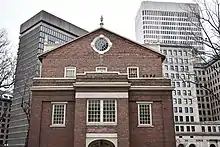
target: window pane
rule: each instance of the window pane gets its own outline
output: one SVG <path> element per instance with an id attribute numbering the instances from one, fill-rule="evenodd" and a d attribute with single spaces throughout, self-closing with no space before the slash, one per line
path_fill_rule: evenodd
<path id="1" fill-rule="evenodd" d="M 116 113 L 115 109 L 116 111 L 115 104 L 115 100 L 103 100 L 103 122 L 115 122 L 115 111 Z"/>
<path id="2" fill-rule="evenodd" d="M 59 124 L 64 124 L 64 119 L 65 111 L 64 113 L 65 109 L 65 104 L 54 104 L 53 107 L 53 124 L 56 124 L 54 125 L 58 124 L 61 125 Z"/>
<path id="3" fill-rule="evenodd" d="M 129 78 L 137 78 L 138 76 L 138 68 L 134 67 L 135 68 L 128 68 L 128 74 Z"/>
<path id="4" fill-rule="evenodd" d="M 151 124 L 151 117 L 150 114 L 151 116 L 150 111 L 150 104 L 139 104 L 139 124 Z"/>
<path id="5" fill-rule="evenodd" d="M 75 67 L 66 67 L 65 70 L 65 77 L 70 78 L 75 78 L 76 74 L 75 76 L 75 69 L 76 71 Z"/>
<path id="6" fill-rule="evenodd" d="M 100 111 L 101 113 L 100 108 L 100 100 L 88 100 L 88 122 L 100 122 Z"/>

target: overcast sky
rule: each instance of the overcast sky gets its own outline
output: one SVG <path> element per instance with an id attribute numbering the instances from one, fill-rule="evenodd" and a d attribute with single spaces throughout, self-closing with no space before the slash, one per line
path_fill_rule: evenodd
<path id="1" fill-rule="evenodd" d="M 135 29 L 134 20 L 137 12 L 140 6 L 142 0 L 1 0 L 0 18 L 1 18 L 0 24 L 0 28 L 4 28 L 7 30 L 9 38 L 14 49 L 16 53 L 17 51 L 19 39 L 19 28 L 22 23 L 37 13 L 41 10 L 45 10 L 65 20 L 86 30 L 91 31 L 99 27 L 100 20 L 100 16 L 103 15 L 104 19 L 104 27 L 110 30 L 128 38 L 135 40 Z M 192 2 L 192 0 L 178 0 L 178 2 Z M 177 0 L 156 0 L 159 1 L 170 1 L 177 2 Z M 151 1 L 157 1 L 153 0 Z"/>

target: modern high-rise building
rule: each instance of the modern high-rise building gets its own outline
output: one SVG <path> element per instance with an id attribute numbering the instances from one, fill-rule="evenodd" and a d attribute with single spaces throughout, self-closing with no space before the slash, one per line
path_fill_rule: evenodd
<path id="1" fill-rule="evenodd" d="M 220 61 L 216 59 L 212 59 L 206 63 L 200 64 L 196 64 L 198 65 L 194 67 L 194 69 L 196 80 L 197 93 L 198 105 L 199 109 L 200 121 L 220 121 L 220 97 L 219 99 L 220 93 L 220 78 L 219 74 L 220 66 Z"/>
<path id="2" fill-rule="evenodd" d="M 202 33 L 200 29 L 192 24 L 193 23 L 199 26 L 198 19 L 189 19 L 191 14 L 188 7 L 195 8 L 195 11 L 199 10 L 198 5 L 189 3 L 158 2 L 146 1 L 141 3 L 140 8 L 137 13 L 135 21 L 136 40 L 141 43 L 150 46 L 158 46 L 157 49 L 166 56 L 166 58 L 163 64 L 163 70 L 164 76 L 171 79 L 174 88 L 173 93 L 173 105 L 176 136 L 176 143 L 178 147 L 215 147 L 220 145 L 220 137 L 217 136 L 220 132 L 219 128 L 220 124 L 219 122 L 211 123 L 213 122 L 203 122 L 200 113 L 200 104 L 197 99 L 197 88 L 195 83 L 194 64 L 195 58 L 192 51 L 192 46 L 202 49 L 202 45 L 198 43 L 192 35 L 192 33 L 202 37 Z"/>
<path id="3" fill-rule="evenodd" d="M 9 129 L 10 115 L 11 106 L 12 100 L 11 102 L 12 96 L 12 94 L 7 92 L 3 91 L 0 90 L 0 132 L 1 130 L 0 135 L 0 147 L 4 147 L 8 145 L 7 141 L 8 137 L 9 130 L 7 129 Z"/>
<path id="4" fill-rule="evenodd" d="M 44 48 L 44 43 L 51 44 L 63 44 L 67 42 L 71 41 L 78 37 L 88 33 L 87 31 L 72 24 L 45 11 L 40 11 L 40 12 L 25 22 L 20 26 L 20 38 L 19 36 L 20 41 L 19 43 L 16 72 L 14 93 L 12 101 L 11 112 L 11 118 L 9 130 L 8 141 L 8 145 L 12 147 L 24 146 L 28 129 L 27 115 L 26 115 L 21 107 L 23 103 L 23 108 L 27 108 L 29 103 L 30 93 L 29 89 L 32 82 L 32 78 L 40 75 L 40 63 L 38 60 L 38 55 L 43 52 Z"/>
<path id="5" fill-rule="evenodd" d="M 190 16 L 191 14 L 189 9 L 194 8 L 196 12 L 198 9 L 198 7 L 196 4 L 184 3 L 162 2 L 143 1 L 137 13 L 135 20 L 135 24 L 136 40 L 141 43 L 160 43 L 168 45 L 190 45 L 199 46 L 199 44 L 194 41 L 193 34 L 195 34 L 198 36 L 202 36 L 201 30 L 197 26 L 199 25 L 198 20 Z M 192 23 L 195 24 L 197 25 L 192 25 Z"/>

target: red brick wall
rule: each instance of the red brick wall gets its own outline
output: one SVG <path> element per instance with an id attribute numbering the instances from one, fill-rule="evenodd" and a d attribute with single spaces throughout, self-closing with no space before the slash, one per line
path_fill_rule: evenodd
<path id="1" fill-rule="evenodd" d="M 127 73 L 127 66 L 138 66 L 140 69 L 140 75 L 150 74 L 154 74 L 158 77 L 162 77 L 162 60 L 160 56 L 154 52 L 147 49 L 125 39 L 103 30 L 99 30 L 82 38 L 53 51 L 46 56 L 43 60 L 42 73 L 42 77 L 64 77 L 64 67 L 69 66 L 75 66 L 77 69 L 77 73 L 82 73 L 85 71 L 95 71 L 95 67 L 100 66 L 107 66 L 109 71 L 119 71 L 123 73 Z M 103 55 L 100 55 L 92 49 L 91 45 L 90 45 L 94 38 L 101 34 L 103 34 L 109 38 L 113 44 L 111 49 Z"/>
<path id="2" fill-rule="evenodd" d="M 86 99 L 75 99 L 73 102 L 73 92 L 59 91 L 61 92 L 34 92 L 33 95 L 34 99 L 33 100 L 32 111 L 31 128 L 30 132 L 29 145 L 32 147 L 52 147 L 60 146 L 65 147 L 74 146 L 81 147 L 85 147 L 86 139 L 86 133 L 93 133 L 97 132 L 108 133 L 118 133 L 118 146 L 123 147 L 129 147 L 141 146 L 156 147 L 160 146 L 167 147 L 175 147 L 172 110 L 171 92 L 158 92 L 152 91 L 146 92 L 134 91 L 129 93 L 130 99 L 117 99 L 117 126 L 101 126 L 97 127 L 93 126 L 86 126 Z M 52 107 L 51 102 L 58 101 L 63 102 L 68 101 L 67 107 L 66 120 L 66 128 L 51 128 L 51 119 Z M 136 102 L 141 101 L 153 102 L 152 107 L 153 127 L 138 127 L 138 106 Z"/>
<path id="3" fill-rule="evenodd" d="M 75 92 L 70 90 L 71 91 L 33 91 L 31 118 L 31 125 L 29 141 L 29 146 L 34 147 L 86 147 L 86 132 L 91 133 L 100 132 L 105 133 L 109 132 L 113 133 L 117 132 L 118 138 L 118 147 L 134 147 L 138 146 L 157 147 L 175 147 L 174 131 L 173 126 L 173 117 L 171 97 L 171 92 L 151 91 L 129 91 L 129 99 L 117 99 L 117 126 L 104 126 L 98 127 L 86 125 L 86 99 L 74 99 Z M 157 54 L 140 46 L 107 31 L 99 30 L 91 34 L 74 42 L 68 44 L 48 54 L 43 60 L 42 77 L 63 77 L 64 73 L 64 67 L 69 66 L 75 66 L 77 69 L 77 73 L 82 73 L 86 71 L 95 71 L 95 67 L 100 66 L 104 66 L 108 67 L 108 71 L 118 71 L 126 74 L 128 66 L 135 66 L 139 67 L 140 75 L 150 74 L 154 74 L 158 77 L 162 77 L 162 58 Z M 51 120 L 52 102 L 55 101 L 68 101 L 67 110 L 67 123 L 65 128 L 50 128 Z M 149 101 L 153 102 L 152 106 L 153 112 L 153 127 L 149 128 L 138 128 L 137 125 L 138 118 L 137 117 L 138 112 L 136 101 Z M 109 38 L 113 44 L 112 48 L 108 52 L 103 55 L 100 55 L 91 48 L 90 44 L 94 38 L 101 34 L 103 34 Z M 135 82 L 124 77 L 124 81 L 128 81 L 135 85 L 170 85 L 170 82 L 166 80 L 160 80 L 148 82 L 144 80 L 135 83 Z M 86 80 L 96 81 L 95 76 L 90 74 L 90 78 L 83 77 L 77 79 L 81 81 Z M 37 80 L 39 81 L 34 83 L 38 86 L 43 85 L 55 85 L 49 82 Z M 65 86 L 65 81 L 61 81 L 54 84 Z M 108 80 L 108 76 L 106 77 L 102 76 L 101 79 Z M 73 82 L 66 82 L 67 85 L 72 85 Z M 116 89 L 107 89 L 110 90 L 118 90 Z M 110 81 L 114 81 L 113 77 Z M 79 87 L 76 91 L 81 89 Z M 100 89 L 96 89 L 98 92 Z"/>
<path id="4" fill-rule="evenodd" d="M 174 147 L 176 146 L 175 142 L 174 129 L 174 124 L 173 120 L 172 109 L 171 92 L 165 92 L 153 91 L 143 92 L 138 91 L 134 92 L 131 92 L 130 95 L 129 111 L 130 111 L 129 115 L 130 127 L 130 143 L 131 147 L 137 146 L 156 147 L 162 146 L 163 147 Z M 153 127 L 138 127 L 138 105 L 139 104 L 135 103 L 139 101 L 146 102 L 153 102 L 152 105 L 152 117 L 153 117 L 152 121 Z"/>
<path id="5" fill-rule="evenodd" d="M 74 136 L 73 131 L 69 130 L 73 130 L 74 120 L 74 104 L 73 100 L 74 92 L 72 91 L 64 91 L 60 92 L 58 91 L 56 92 L 52 91 L 50 92 L 33 92 L 31 115 L 29 145 L 31 147 L 53 147 L 57 146 L 68 147 L 73 144 L 73 140 Z M 66 120 L 66 127 L 62 128 L 56 128 L 50 127 L 51 123 L 52 106 L 51 102 L 57 102 L 55 101 L 62 102 L 69 102 L 67 103 Z"/>

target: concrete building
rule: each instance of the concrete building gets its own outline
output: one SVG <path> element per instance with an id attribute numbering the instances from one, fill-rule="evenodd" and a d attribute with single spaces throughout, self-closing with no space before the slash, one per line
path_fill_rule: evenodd
<path id="1" fill-rule="evenodd" d="M 172 89 L 170 79 L 163 78 L 162 67 L 162 63 L 165 56 L 158 52 L 121 36 L 102 27 L 94 31 L 62 46 L 42 53 L 39 57 L 42 63 L 42 73 L 40 78 L 34 78 L 32 89 L 32 99 L 31 120 L 29 142 L 29 147 L 47 147 L 49 146 L 58 147 L 124 147 L 149 146 L 154 147 L 176 147 L 175 140 L 172 101 Z"/>
<path id="2" fill-rule="evenodd" d="M 22 24 L 20 28 L 20 35 L 19 39 L 20 39 L 18 51 L 18 58 L 17 62 L 15 82 L 14 95 L 12 100 L 11 113 L 11 119 L 10 123 L 8 145 L 14 147 L 23 146 L 25 142 L 26 135 L 28 127 L 27 122 L 26 116 L 21 108 L 22 98 L 26 101 L 28 101 L 30 92 L 29 93 L 29 88 L 32 82 L 32 78 L 40 75 L 40 63 L 37 57 L 39 54 L 43 52 L 44 48 L 44 44 L 63 44 L 72 40 L 87 33 L 88 32 L 64 20 L 44 11 L 40 11 L 40 12 Z"/>
<path id="3" fill-rule="evenodd" d="M 190 13 L 189 6 L 197 11 L 198 10 L 198 6 L 194 4 L 185 3 L 163 2 L 147 1 L 143 1 L 137 13 L 135 20 L 135 26 L 136 40 L 140 43 L 144 44 L 145 43 L 159 43 L 169 45 L 185 45 L 202 46 L 198 44 L 198 43 L 194 41 L 193 37 L 192 32 L 198 36 L 202 36 L 201 30 L 197 27 L 192 25 L 191 21 L 192 22 L 199 25 L 198 20 L 195 19 L 189 20 L 189 18 L 193 18 Z"/>
<path id="4" fill-rule="evenodd" d="M 202 122 L 198 123 L 191 124 L 196 127 L 194 132 L 190 132 L 191 126 L 187 127 L 185 131 L 181 131 L 181 127 L 180 126 L 179 131 L 176 131 L 176 141 L 178 146 L 176 147 L 216 147 L 220 146 L 220 122 Z"/>
<path id="5" fill-rule="evenodd" d="M 0 127 L 1 125 L 0 131 L 1 129 L 0 138 L 0 147 L 7 146 L 8 144 L 8 140 L 7 142 L 8 138 L 9 128 L 10 116 L 11 106 L 12 100 L 11 102 L 12 96 L 12 94 L 3 92 L 4 91 L 0 91 Z"/>
<path id="6" fill-rule="evenodd" d="M 194 19 L 190 20 L 187 18 L 191 15 L 187 9 L 190 6 L 198 10 L 198 6 L 194 4 L 184 3 L 161 2 L 143 1 L 136 16 L 135 23 L 136 38 L 138 42 L 146 44 L 148 46 L 158 46 L 157 49 L 166 56 L 166 58 L 163 64 L 163 73 L 166 78 L 171 78 L 173 87 L 176 87 L 173 91 L 173 98 L 174 116 L 176 136 L 176 142 L 178 147 L 201 147 L 218 146 L 220 139 L 218 136 L 220 130 L 214 129 L 219 127 L 219 122 L 204 122 L 202 121 L 218 120 L 211 116 L 214 111 L 207 109 L 214 105 L 218 107 L 216 102 L 212 104 L 210 99 L 202 96 L 206 94 L 205 90 L 198 89 L 198 85 L 195 84 L 197 79 L 194 73 L 194 64 L 195 58 L 192 53 L 192 46 L 202 49 L 202 45 L 199 44 L 191 37 L 190 32 L 202 36 L 202 32 L 195 26 L 190 25 L 192 20 L 194 24 L 198 24 L 198 20 Z M 200 77 L 198 80 L 202 81 L 206 77 Z M 207 82 L 210 78 L 204 80 Z M 214 127 L 213 131 L 209 129 Z M 219 110 L 215 110 L 216 114 Z M 201 71 L 202 74 L 205 73 Z"/>
<path id="7" fill-rule="evenodd" d="M 197 84 L 197 91 L 199 107 L 200 110 L 199 111 L 201 121 L 209 121 L 211 120 L 216 121 L 220 121 L 220 107 L 219 103 L 220 83 L 220 78 L 219 74 L 220 68 L 220 61 L 217 59 L 213 59 L 203 64 L 197 64 L 194 68 Z"/>

